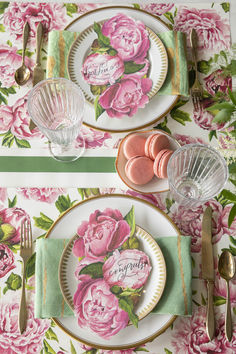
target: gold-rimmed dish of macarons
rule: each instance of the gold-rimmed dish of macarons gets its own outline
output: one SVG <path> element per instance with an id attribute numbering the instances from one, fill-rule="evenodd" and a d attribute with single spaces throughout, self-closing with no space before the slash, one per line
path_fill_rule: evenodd
<path id="1" fill-rule="evenodd" d="M 180 144 L 170 135 L 162 130 L 152 129 L 153 130 L 139 131 L 126 135 L 119 144 L 118 152 L 116 160 L 116 171 L 123 182 L 130 188 L 138 192 L 146 194 L 168 191 L 169 187 L 166 172 L 168 161 L 173 152 L 180 147 Z"/>

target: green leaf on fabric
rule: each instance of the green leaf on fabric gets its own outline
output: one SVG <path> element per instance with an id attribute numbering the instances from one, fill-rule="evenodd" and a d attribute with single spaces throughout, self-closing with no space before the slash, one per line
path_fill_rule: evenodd
<path id="1" fill-rule="evenodd" d="M 228 238 L 230 238 L 230 242 L 234 244 L 232 245 L 235 245 L 236 247 L 236 238 L 235 238 L 231 236 Z"/>
<path id="2" fill-rule="evenodd" d="M 129 62 L 125 62 L 124 65 L 125 69 L 124 67 L 124 74 L 131 74 L 137 72 L 141 70 L 145 67 L 145 64 L 136 64 L 136 63 L 132 61 L 127 61 Z"/>
<path id="3" fill-rule="evenodd" d="M 217 134 L 216 130 L 213 130 L 209 132 L 209 141 L 211 141 L 213 137 L 217 138 Z"/>
<path id="4" fill-rule="evenodd" d="M 5 32 L 5 28 L 3 24 L 0 24 L 0 32 Z"/>
<path id="5" fill-rule="evenodd" d="M 94 23 L 94 30 L 96 33 L 98 37 L 98 41 L 101 47 L 106 46 L 104 47 L 109 46 L 110 46 L 110 39 L 102 34 L 101 27 L 101 25 L 95 22 Z"/>
<path id="6" fill-rule="evenodd" d="M 99 103 L 99 96 L 97 96 L 94 102 L 95 114 L 95 119 L 97 120 L 99 117 L 105 110 Z"/>
<path id="7" fill-rule="evenodd" d="M 233 162 L 228 165 L 229 173 L 232 174 L 236 174 L 236 162 Z"/>
<path id="8" fill-rule="evenodd" d="M 229 89 L 228 87 L 228 93 L 231 100 L 236 107 L 236 91 L 231 91 L 230 87 Z"/>
<path id="9" fill-rule="evenodd" d="M 228 190 L 224 189 L 223 191 L 222 189 L 222 195 L 227 199 L 233 202 L 236 202 L 236 195 Z"/>
<path id="10" fill-rule="evenodd" d="M 190 114 L 179 109 L 173 109 L 170 113 L 171 117 L 175 120 L 181 124 L 185 126 L 185 123 L 189 121 L 190 123 L 191 121 Z"/>
<path id="11" fill-rule="evenodd" d="M 44 338 L 43 342 L 45 354 L 56 354 L 56 353 L 46 340 Z"/>
<path id="12" fill-rule="evenodd" d="M 73 202 L 71 202 L 69 195 L 65 196 L 64 195 L 60 195 L 57 200 L 56 199 L 55 205 L 59 212 L 62 213 L 66 211 L 68 209 L 73 206 Z"/>
<path id="13" fill-rule="evenodd" d="M 8 198 L 8 206 L 9 208 L 13 208 L 16 204 L 17 202 L 17 197 L 16 194 L 12 200 L 9 199 L 11 198 Z"/>
<path id="14" fill-rule="evenodd" d="M 189 70 L 188 74 L 189 78 L 189 87 L 191 88 L 195 80 L 195 75 L 196 77 L 195 72 L 195 71 L 196 70 L 193 69 Z"/>
<path id="15" fill-rule="evenodd" d="M 235 217 L 236 217 L 236 204 L 234 204 L 230 211 L 228 219 L 228 227 L 230 228 L 233 222 Z"/>
<path id="16" fill-rule="evenodd" d="M 9 5 L 9 2 L 0 2 L 0 14 L 3 14 L 5 10 Z"/>
<path id="17" fill-rule="evenodd" d="M 67 15 L 71 17 L 72 17 L 72 14 L 78 13 L 78 6 L 74 3 L 67 3 L 63 5 L 66 7 Z"/>
<path id="18" fill-rule="evenodd" d="M 165 353 L 167 354 L 171 354 L 173 353 L 166 348 L 164 348 Z"/>
<path id="19" fill-rule="evenodd" d="M 2 142 L 2 146 L 11 147 L 14 141 L 14 137 L 11 132 L 7 132 L 3 138 Z"/>
<path id="20" fill-rule="evenodd" d="M 209 60 L 210 61 L 204 60 L 200 60 L 202 61 L 198 61 L 197 66 L 198 71 L 206 75 L 208 74 L 211 68 L 211 63 L 210 65 L 211 61 Z"/>
<path id="21" fill-rule="evenodd" d="M 235 316 L 236 314 L 236 307 L 233 307 L 233 312 Z"/>
<path id="22" fill-rule="evenodd" d="M 2 102 L 7 105 L 8 103 L 7 99 L 0 93 L 0 105 Z"/>
<path id="23" fill-rule="evenodd" d="M 138 316 L 134 313 L 133 308 L 133 303 L 131 299 L 129 298 L 123 298 L 119 299 L 119 307 L 128 313 L 129 318 L 133 325 L 137 328 L 138 328 Z"/>
<path id="24" fill-rule="evenodd" d="M 15 137 L 14 136 L 16 144 L 19 148 L 29 148 L 31 147 L 30 143 L 26 140 L 22 139 L 19 139 Z"/>
<path id="25" fill-rule="evenodd" d="M 231 75 L 234 76 L 236 75 L 236 60 L 234 59 L 231 60 L 230 69 Z"/>
<path id="26" fill-rule="evenodd" d="M 5 283 L 8 290 L 12 290 L 15 291 L 22 287 L 22 281 L 21 277 L 17 274 L 13 273 L 12 272 L 8 278 Z"/>
<path id="27" fill-rule="evenodd" d="M 25 273 L 26 279 L 28 279 L 34 275 L 35 273 L 35 266 L 36 256 L 36 252 L 34 252 L 27 262 L 26 265 L 26 269 Z"/>
<path id="28" fill-rule="evenodd" d="M 78 190 L 78 192 L 80 195 L 83 201 L 85 198 L 84 194 L 84 190 L 85 189 L 81 188 L 76 189 Z"/>
<path id="29" fill-rule="evenodd" d="M 92 279 L 102 278 L 103 276 L 103 270 L 102 272 L 103 264 L 105 264 L 101 262 L 97 262 L 88 265 L 82 268 L 79 274 L 82 275 L 82 274 L 86 274 L 90 275 Z"/>
<path id="30" fill-rule="evenodd" d="M 135 3 L 133 5 L 134 8 L 139 9 L 140 9 L 140 5 Z"/>
<path id="31" fill-rule="evenodd" d="M 222 110 L 218 112 L 215 116 L 212 121 L 212 123 L 224 123 L 231 120 L 232 111 L 231 111 L 227 109 L 222 109 Z"/>
<path id="32" fill-rule="evenodd" d="M 74 346 L 71 340 L 70 339 L 70 344 L 71 354 L 76 354 L 76 351 Z"/>
<path id="33" fill-rule="evenodd" d="M 219 306 L 226 303 L 226 299 L 220 296 L 213 296 L 214 305 L 217 306 Z"/>
<path id="34" fill-rule="evenodd" d="M 164 131 L 170 134 L 171 134 L 171 130 L 167 127 L 167 117 L 165 117 L 163 122 L 159 123 L 158 125 L 154 126 L 154 129 L 159 129 Z"/>
<path id="35" fill-rule="evenodd" d="M 233 112 L 235 108 L 234 105 L 228 102 L 220 102 L 222 103 L 217 103 L 210 106 L 206 108 L 206 110 L 212 112 L 218 110 L 227 109 L 225 110 L 231 111 Z"/>
<path id="36" fill-rule="evenodd" d="M 45 334 L 46 338 L 50 340 L 54 340 L 58 342 L 59 342 L 58 338 L 56 334 L 52 329 L 53 328 L 49 328 Z"/>
<path id="37" fill-rule="evenodd" d="M 164 12 L 164 16 L 172 23 L 170 24 L 174 24 L 174 18 L 172 13 L 171 12 L 167 12 L 165 14 Z"/>
<path id="38" fill-rule="evenodd" d="M 40 217 L 33 217 L 33 218 L 35 222 L 35 226 L 47 231 L 52 225 L 54 221 L 41 212 L 40 213 Z"/>
<path id="39" fill-rule="evenodd" d="M 228 2 L 224 2 L 220 4 L 225 13 L 229 12 L 230 8 L 230 3 Z"/>
<path id="40" fill-rule="evenodd" d="M 128 224 L 130 227 L 130 237 L 132 237 L 135 231 L 135 221 L 134 206 L 132 206 L 129 212 L 125 215 L 124 219 Z"/>
<path id="41" fill-rule="evenodd" d="M 25 56 L 29 57 L 30 58 L 36 53 L 29 51 L 27 48 L 25 51 Z M 21 49 L 17 51 L 17 55 L 18 54 L 22 56 L 22 49 Z"/>
<path id="42" fill-rule="evenodd" d="M 16 92 L 15 88 L 13 87 L 15 86 L 10 86 L 12 87 L 7 88 L 7 92 L 10 94 L 15 94 Z"/>

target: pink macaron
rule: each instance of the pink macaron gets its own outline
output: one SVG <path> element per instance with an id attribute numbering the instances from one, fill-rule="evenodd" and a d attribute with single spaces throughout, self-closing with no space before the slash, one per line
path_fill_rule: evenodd
<path id="1" fill-rule="evenodd" d="M 146 139 L 143 135 L 137 134 L 130 134 L 125 140 L 123 146 L 123 152 L 127 160 L 135 156 L 144 156 L 145 154 L 145 145 Z"/>
<path id="2" fill-rule="evenodd" d="M 162 149 L 157 155 L 154 161 L 153 167 L 154 173 L 158 178 L 167 178 L 167 168 L 168 162 L 170 158 L 173 153 L 173 151 L 168 149 Z"/>
<path id="3" fill-rule="evenodd" d="M 168 137 L 163 134 L 155 133 L 153 134 L 151 134 L 147 139 L 145 145 L 145 155 L 153 160 L 155 160 L 155 158 L 160 151 L 164 149 L 168 149 L 169 147 L 170 146 Z"/>
<path id="4" fill-rule="evenodd" d="M 153 161 L 147 157 L 145 156 L 135 156 L 128 160 L 125 167 L 125 171 L 126 175 L 131 182 L 138 185 L 143 185 L 147 183 L 153 178 L 154 174 L 153 165 Z"/>

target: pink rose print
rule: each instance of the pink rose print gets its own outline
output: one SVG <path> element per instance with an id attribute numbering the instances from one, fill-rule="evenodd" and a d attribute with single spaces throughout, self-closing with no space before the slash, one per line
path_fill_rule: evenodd
<path id="1" fill-rule="evenodd" d="M 20 235 L 21 225 L 22 221 L 29 217 L 23 209 L 18 208 L 14 207 L 15 208 L 7 208 L 0 210 L 0 230 L 2 234 L 1 241 L 2 242 L 6 241 L 11 244 L 14 244 L 19 243 L 20 239 Z"/>
<path id="2" fill-rule="evenodd" d="M 160 3 L 160 4 L 151 3 L 149 4 L 141 5 L 141 7 L 142 9 L 158 16 L 160 16 L 171 10 L 174 6 L 174 4 L 168 3 L 164 4 Z"/>
<path id="3" fill-rule="evenodd" d="M 124 63 L 118 55 L 113 56 L 106 54 L 95 53 L 86 57 L 81 70 L 82 75 L 84 79 L 88 84 L 95 85 L 100 85 L 113 84 L 116 80 L 120 78 L 124 72 Z"/>
<path id="4" fill-rule="evenodd" d="M 102 147 L 102 146 L 106 147 L 106 140 L 111 139 L 112 137 L 110 133 L 96 130 L 87 128 L 86 127 L 82 127 L 81 130 L 85 143 L 85 148 L 91 148 L 95 149 L 97 147 Z M 78 146 L 81 146 L 82 142 L 80 136 L 78 136 L 77 139 Z"/>
<path id="5" fill-rule="evenodd" d="M 174 348 L 174 352 L 177 354 L 190 353 L 226 353 L 222 344 L 223 334 L 219 329 L 218 322 L 216 328 L 215 338 L 210 342 L 206 332 L 205 322 L 206 320 L 206 307 L 198 307 L 191 318 L 183 317 L 178 319 L 178 326 L 175 326 L 175 329 L 172 335 L 173 339 L 172 339 L 171 343 Z"/>
<path id="6" fill-rule="evenodd" d="M 137 112 L 138 108 L 144 108 L 149 101 L 147 94 L 150 90 L 152 86 L 152 80 L 148 78 L 141 79 L 135 75 L 128 75 L 123 78 L 117 83 L 107 88 L 100 97 L 99 100 L 100 105 L 105 109 L 109 117 L 114 118 L 112 117 L 120 118 L 127 114 L 130 118 Z"/>
<path id="7" fill-rule="evenodd" d="M 201 251 L 201 241 L 202 219 L 203 211 L 207 205 L 211 206 L 213 211 L 213 215 L 212 220 L 213 230 L 212 234 L 213 234 L 212 240 L 213 244 L 218 243 L 224 233 L 221 220 L 222 211 L 223 209 L 221 204 L 213 199 L 205 204 L 205 207 L 201 206 L 193 210 L 191 209 L 186 209 L 180 206 L 176 211 L 175 206 L 171 207 L 170 211 L 170 215 L 172 219 L 176 224 L 179 228 L 181 230 L 182 234 L 192 236 L 191 247 L 191 252 L 197 253 Z"/>
<path id="8" fill-rule="evenodd" d="M 159 208 L 160 209 L 164 211 L 166 210 L 165 200 L 163 194 L 164 193 L 158 194 L 142 194 L 135 191 L 129 190 L 127 190 L 126 194 L 129 195 L 140 198 L 141 199 L 145 200 L 152 204 L 153 204 Z"/>
<path id="9" fill-rule="evenodd" d="M 59 195 L 63 194 L 67 191 L 65 189 L 61 188 L 19 188 L 18 187 L 17 192 L 23 196 L 27 199 L 36 200 L 36 201 L 45 202 L 50 204 L 55 202 Z"/>
<path id="10" fill-rule="evenodd" d="M 0 352 L 8 354 L 19 353 L 39 353 L 42 348 L 43 344 L 43 339 L 46 331 L 49 329 L 51 321 L 47 319 L 43 320 L 34 318 L 33 306 L 30 304 L 28 307 L 28 317 L 27 326 L 25 332 L 21 335 L 18 328 L 18 321 L 19 303 L 9 302 L 8 304 L 2 303 L 0 305 Z"/>
<path id="11" fill-rule="evenodd" d="M 233 205 L 226 205 L 224 209 L 223 210 L 221 217 L 222 227 L 223 225 L 223 231 L 224 233 L 229 235 L 234 236 L 236 235 L 236 218 L 234 218 L 234 220 L 229 229 L 228 224 L 228 219 L 230 211 Z"/>
<path id="12" fill-rule="evenodd" d="M 181 146 L 188 144 L 198 143 L 203 144 L 208 144 L 205 141 L 200 138 L 196 137 L 193 138 L 193 137 L 187 135 L 177 134 L 173 134 L 174 138 L 179 142 Z"/>
<path id="13" fill-rule="evenodd" d="M 118 298 L 112 294 L 107 283 L 102 278 L 94 279 L 87 275 L 82 275 L 76 292 L 74 296 L 74 305 L 75 313 L 79 326 L 89 328 L 98 335 L 106 339 L 110 338 L 121 330 L 126 327 L 129 321 L 128 313 L 121 309 L 118 304 Z"/>
<path id="14" fill-rule="evenodd" d="M 110 44 L 113 48 L 117 50 L 118 54 L 123 61 L 133 61 L 137 63 L 143 63 L 143 62 L 147 55 L 147 51 L 149 50 L 150 44 L 149 38 L 147 30 L 142 22 L 134 19 L 123 14 L 119 14 L 104 23 L 102 27 L 102 34 L 110 38 Z"/>
<path id="15" fill-rule="evenodd" d="M 6 132 L 9 130 L 10 130 L 14 117 L 13 119 L 12 107 L 10 107 L 6 105 L 0 105 L 0 131 L 2 132 Z"/>
<path id="16" fill-rule="evenodd" d="M 112 251 L 119 247 L 126 241 L 129 236 L 130 232 L 130 227 L 123 217 L 119 210 L 114 210 L 107 208 L 102 212 L 98 210 L 91 214 L 88 221 L 83 221 L 77 230 L 77 234 L 81 237 L 75 241 L 73 248 L 73 252 L 76 257 L 81 257 L 85 256 L 92 259 L 102 260 L 107 253 Z"/>
<path id="17" fill-rule="evenodd" d="M 119 286 L 123 288 L 131 288 L 136 289 L 140 288 L 145 284 L 152 269 L 149 258 L 145 253 L 139 250 L 135 249 L 128 249 L 121 252 L 121 254 L 117 249 L 106 261 L 103 266 L 103 273 L 104 279 L 107 283 L 111 287 L 115 285 Z"/>
<path id="18" fill-rule="evenodd" d="M 21 55 L 17 54 L 17 50 L 18 50 L 16 46 L 10 47 L 9 45 L 1 44 L 0 47 L 0 80 L 2 84 L 2 87 L 4 87 L 8 88 L 16 84 L 14 77 L 15 71 L 21 64 L 22 59 Z M 27 57 L 25 57 L 25 62 L 28 67 L 32 67 L 33 65 L 32 61 Z"/>
<path id="19" fill-rule="evenodd" d="M 15 268 L 14 259 L 14 255 L 13 253 L 8 246 L 4 244 L 0 244 L 0 278 L 4 277 L 9 271 Z"/>
<path id="20" fill-rule="evenodd" d="M 41 22 L 43 25 L 45 34 L 53 30 L 57 30 L 64 29 L 66 21 L 66 8 L 63 4 L 53 3 L 20 3 L 14 2 L 9 4 L 3 15 L 3 22 L 7 32 L 8 32 L 15 36 L 15 39 L 21 39 L 25 22 L 28 21 L 30 28 L 30 36 L 33 40 L 34 44 L 35 40 L 37 25 Z"/>
<path id="21" fill-rule="evenodd" d="M 215 71 L 211 73 L 211 74 L 204 78 L 205 85 L 208 92 L 213 96 L 218 92 L 220 92 L 227 94 L 228 88 L 232 89 L 232 77 L 230 76 L 225 76 L 223 70 L 219 69 Z"/>
<path id="22" fill-rule="evenodd" d="M 83 14 L 96 9 L 97 8 L 101 8 L 102 6 L 103 5 L 104 7 L 104 4 L 99 4 L 87 3 L 80 3 L 78 4 L 77 5 L 78 9 L 78 13 L 81 14 Z"/>
<path id="23" fill-rule="evenodd" d="M 27 108 L 27 95 L 22 98 L 18 99 L 12 107 L 13 121 L 11 128 L 11 130 L 12 134 L 21 139 L 39 137 L 43 136 L 42 135 L 42 134 L 37 127 L 30 131 L 29 126 L 30 119 Z"/>
<path id="24" fill-rule="evenodd" d="M 214 103 L 212 100 L 207 98 L 202 100 L 202 109 L 198 110 L 194 110 L 194 113 L 193 118 L 196 124 L 202 128 L 202 129 L 209 130 L 219 130 L 223 129 L 226 123 L 216 124 L 217 123 L 212 123 L 212 121 L 214 117 L 212 113 L 207 111 L 206 109 Z"/>
<path id="25" fill-rule="evenodd" d="M 0 188 L 0 200 L 1 202 L 5 202 L 5 201 L 7 197 L 7 188 Z"/>
<path id="26" fill-rule="evenodd" d="M 194 28 L 197 33 L 199 41 L 199 50 L 205 49 L 214 50 L 214 52 L 227 48 L 230 48 L 230 27 L 226 20 L 219 15 L 216 10 L 212 9 L 203 9 L 191 8 L 184 6 L 180 6 L 177 13 L 175 20 L 174 30 L 184 32 L 189 36 L 191 29 Z"/>

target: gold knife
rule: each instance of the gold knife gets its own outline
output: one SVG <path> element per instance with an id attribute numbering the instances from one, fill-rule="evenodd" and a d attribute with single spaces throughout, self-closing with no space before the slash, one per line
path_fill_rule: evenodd
<path id="1" fill-rule="evenodd" d="M 33 70 L 33 86 L 37 85 L 36 84 L 44 79 L 44 71 L 42 67 L 41 66 L 40 56 L 41 46 L 43 35 L 43 27 L 42 23 L 39 23 L 37 27 L 36 36 L 36 62 L 35 66 Z M 32 120 L 30 120 L 30 123 L 29 128 L 31 132 L 36 126 Z"/>
<path id="2" fill-rule="evenodd" d="M 210 206 L 208 206 L 205 211 L 203 215 L 202 226 L 202 278 L 207 280 L 208 295 L 207 306 L 207 310 L 206 327 L 208 336 L 211 341 L 214 337 L 215 331 L 215 327 L 214 310 L 213 301 L 214 279 L 214 261 L 213 257 L 212 236 L 212 210 Z"/>

